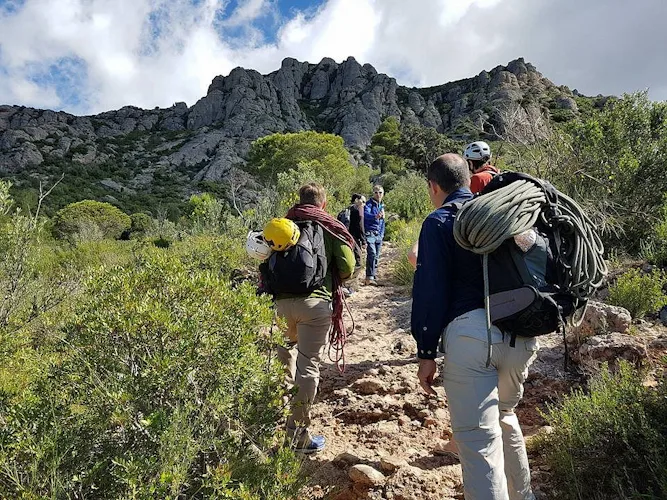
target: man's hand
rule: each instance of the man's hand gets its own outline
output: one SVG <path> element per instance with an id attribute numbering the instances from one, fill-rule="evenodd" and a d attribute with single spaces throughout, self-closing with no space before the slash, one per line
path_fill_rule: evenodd
<path id="1" fill-rule="evenodd" d="M 438 395 L 433 388 L 432 385 L 437 372 L 437 366 L 435 360 L 423 359 L 419 359 L 419 366 L 417 374 L 421 386 L 425 392 L 431 395 Z"/>

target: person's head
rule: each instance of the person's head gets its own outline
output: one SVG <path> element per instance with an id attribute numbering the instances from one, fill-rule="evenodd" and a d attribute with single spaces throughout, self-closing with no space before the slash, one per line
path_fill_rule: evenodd
<path id="1" fill-rule="evenodd" d="M 376 201 L 380 202 L 382 199 L 384 195 L 384 190 L 382 186 L 380 185 L 375 185 L 373 188 L 373 197 Z"/>
<path id="2" fill-rule="evenodd" d="M 465 159 L 456 153 L 447 153 L 436 158 L 428 168 L 427 175 L 429 195 L 432 203 L 435 208 L 441 207 L 448 195 L 457 189 L 470 186 L 470 174 Z"/>
<path id="3" fill-rule="evenodd" d="M 467 163 L 471 173 L 475 173 L 480 169 L 489 164 L 492 155 L 489 145 L 485 142 L 481 141 L 477 141 L 467 145 L 463 155 Z"/>
<path id="4" fill-rule="evenodd" d="M 366 204 L 366 197 L 360 194 L 356 193 L 352 195 L 351 200 L 352 204 L 355 206 L 360 206 Z"/>
<path id="5" fill-rule="evenodd" d="M 313 205 L 323 209 L 326 207 L 326 193 L 324 187 L 318 183 L 312 182 L 302 186 L 299 190 L 299 203 Z"/>

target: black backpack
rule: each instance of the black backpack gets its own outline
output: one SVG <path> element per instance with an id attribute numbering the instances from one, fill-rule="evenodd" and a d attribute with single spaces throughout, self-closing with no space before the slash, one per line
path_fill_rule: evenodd
<path id="1" fill-rule="evenodd" d="M 344 224 L 349 231 L 351 219 L 351 214 L 352 206 L 349 206 L 338 213 L 337 218 L 340 222 Z"/>
<path id="2" fill-rule="evenodd" d="M 488 255 L 489 308 L 492 323 L 504 332 L 510 334 L 512 347 L 517 336 L 533 337 L 551 333 L 565 328 L 566 320 L 583 313 L 589 296 L 597 286 L 589 283 L 584 287 L 572 282 L 572 277 L 568 274 L 570 266 L 567 261 L 577 244 L 571 224 L 572 217 L 563 217 L 560 194 L 551 184 L 523 173 L 507 172 L 496 175 L 478 196 L 483 196 L 518 180 L 526 180 L 535 184 L 544 192 L 547 200 L 531 230 L 534 243 L 524 251 L 519 247 L 514 238 L 507 239 L 494 251 Z M 600 247 L 598 271 L 606 274 L 606 267 L 602 259 Z M 592 232 L 589 221 L 584 215 L 581 221 Z"/>
<path id="3" fill-rule="evenodd" d="M 260 265 L 263 289 L 274 295 L 283 294 L 306 295 L 323 285 L 328 266 L 325 249 L 324 232 L 320 225 L 311 221 L 294 221 L 300 230 L 300 236 L 297 244 L 281 252 L 273 252 L 269 258 Z"/>

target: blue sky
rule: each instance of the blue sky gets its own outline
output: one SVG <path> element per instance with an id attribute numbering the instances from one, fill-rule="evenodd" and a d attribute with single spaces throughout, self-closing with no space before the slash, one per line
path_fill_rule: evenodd
<path id="1" fill-rule="evenodd" d="M 667 2 L 660 0 L 629 2 L 625 0 L 560 0 L 556 3 L 531 0 L 39 0 L 0 0 L 0 103 L 17 104 L 87 114 L 132 105 L 149 108 L 184 101 L 190 106 L 204 95 L 212 79 L 240 65 L 266 73 L 277 69 L 285 56 L 316 63 L 325 56 L 341 61 L 352 55 L 362 63 L 371 63 L 379 70 L 397 78 L 400 84 L 429 86 L 471 76 L 522 56 L 555 83 L 567 85 L 587 94 L 619 94 L 648 88 L 654 99 L 667 99 L 667 67 L 662 48 L 667 46 L 667 32 L 660 23 L 667 15 Z"/>

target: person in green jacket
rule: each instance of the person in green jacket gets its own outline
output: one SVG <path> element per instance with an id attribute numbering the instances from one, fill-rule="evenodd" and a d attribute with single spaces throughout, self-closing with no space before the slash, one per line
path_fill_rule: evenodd
<path id="1" fill-rule="evenodd" d="M 291 413 L 287 422 L 287 434 L 295 449 L 303 453 L 313 453 L 323 450 L 325 443 L 324 436 L 310 434 L 309 429 L 311 421 L 310 410 L 317 393 L 320 375 L 320 362 L 322 353 L 329 337 L 329 331 L 333 328 L 334 334 L 345 328 L 342 318 L 342 281 L 351 276 L 355 267 L 355 258 L 353 252 L 354 240 L 342 223 L 324 211 L 326 204 L 326 194 L 323 186 L 310 182 L 299 189 L 299 203 L 289 211 L 286 218 L 294 220 L 311 220 L 319 224 L 324 229 L 324 242 L 327 265 L 326 276 L 322 285 L 307 295 L 295 295 L 279 294 L 275 296 L 277 314 L 284 319 L 287 325 L 286 337 L 287 343 L 285 347 L 279 347 L 278 357 L 286 365 L 288 384 L 296 386 L 297 391 L 291 402 Z"/>

